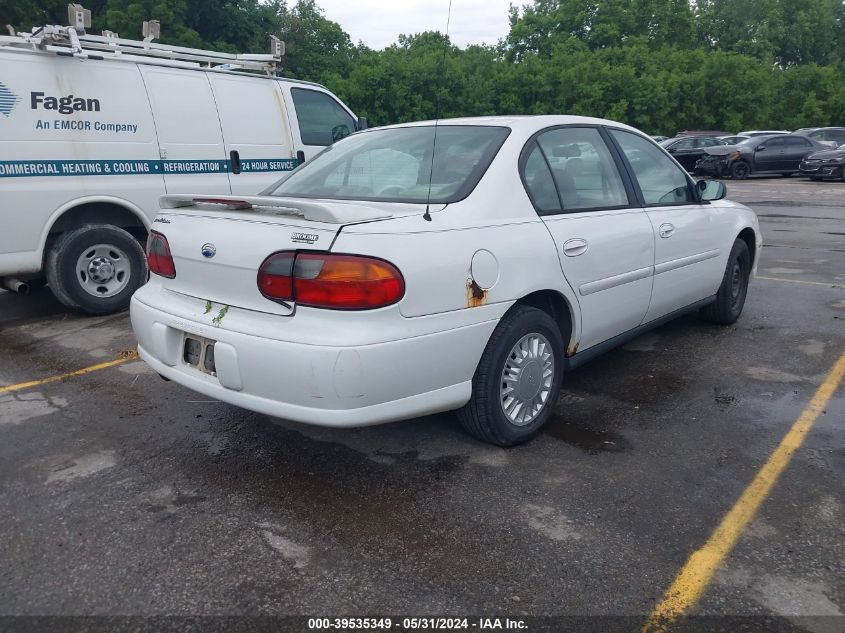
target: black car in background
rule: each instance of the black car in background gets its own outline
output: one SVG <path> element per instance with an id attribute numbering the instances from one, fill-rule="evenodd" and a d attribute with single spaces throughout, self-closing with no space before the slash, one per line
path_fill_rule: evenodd
<path id="1" fill-rule="evenodd" d="M 780 173 L 784 176 L 789 176 L 799 171 L 799 166 L 803 158 L 811 153 L 829 149 L 827 146 L 803 136 L 792 134 L 753 137 L 736 145 L 716 147 L 705 149 L 706 155 L 695 165 L 695 174 L 744 179 L 754 173 Z"/>
<path id="2" fill-rule="evenodd" d="M 802 161 L 799 167 L 801 175 L 809 177 L 811 180 L 834 179 L 839 179 L 845 182 L 845 143 L 838 148 L 831 150 L 826 150 L 809 154 Z"/>
<path id="3" fill-rule="evenodd" d="M 692 172 L 695 168 L 696 163 L 705 155 L 705 148 L 720 146 L 725 144 L 715 137 L 692 135 L 690 136 L 681 136 L 661 141 L 660 145 L 670 153 L 688 172 Z"/>

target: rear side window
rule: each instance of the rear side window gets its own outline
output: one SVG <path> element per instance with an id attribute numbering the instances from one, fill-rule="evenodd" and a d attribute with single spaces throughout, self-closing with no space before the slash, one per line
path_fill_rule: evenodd
<path id="1" fill-rule="evenodd" d="M 596 128 L 567 127 L 550 130 L 541 134 L 537 141 L 549 164 L 564 211 L 570 211 L 627 206 L 628 202 L 627 195 L 613 159 L 600 134 Z"/>
<path id="2" fill-rule="evenodd" d="M 305 145 L 327 146 L 351 134 L 355 129 L 355 121 L 349 114 L 336 100 L 326 93 L 300 88 L 292 88 L 291 93 L 299 125 L 301 141 Z"/>
<path id="3" fill-rule="evenodd" d="M 555 213 L 561 212 L 560 202 L 553 177 L 549 167 L 538 145 L 534 142 L 526 160 L 523 170 L 523 178 L 525 186 L 536 209 L 540 214 Z"/>
<path id="4" fill-rule="evenodd" d="M 611 130 L 611 134 L 618 143 L 622 151 L 630 164 L 640 188 L 646 205 L 672 205 L 698 202 L 693 194 L 687 175 L 653 143 L 635 134 L 620 130 Z"/>
<path id="5" fill-rule="evenodd" d="M 786 144 L 787 146 L 807 148 L 811 146 L 811 143 L 804 137 L 794 137 L 785 139 Z"/>

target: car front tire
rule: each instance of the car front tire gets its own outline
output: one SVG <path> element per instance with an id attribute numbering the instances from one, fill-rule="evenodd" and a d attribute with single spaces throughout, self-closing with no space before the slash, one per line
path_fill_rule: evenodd
<path id="1" fill-rule="evenodd" d="M 725 272 L 714 302 L 701 310 L 701 315 L 706 319 L 715 323 L 726 325 L 736 322 L 741 314 L 745 303 L 751 270 L 751 257 L 747 244 L 741 239 L 737 239 L 734 243 L 729 256 Z"/>
<path id="2" fill-rule="evenodd" d="M 740 160 L 734 163 L 731 169 L 731 174 L 733 179 L 742 180 L 747 179 L 751 172 L 750 166 L 745 162 Z"/>
<path id="3" fill-rule="evenodd" d="M 517 305 L 498 324 L 486 346 L 473 378 L 473 391 L 471 399 L 458 413 L 459 420 L 467 432 L 482 441 L 504 447 L 516 445 L 532 439 L 553 415 L 563 377 L 564 342 L 556 322 L 545 312 L 533 307 Z"/>
<path id="4" fill-rule="evenodd" d="M 128 307 L 132 295 L 147 279 L 147 266 L 143 250 L 137 240 L 122 228 L 103 224 L 91 224 L 62 234 L 49 251 L 46 263 L 46 274 L 51 291 L 67 307 L 91 315 L 102 315 L 120 311 Z"/>

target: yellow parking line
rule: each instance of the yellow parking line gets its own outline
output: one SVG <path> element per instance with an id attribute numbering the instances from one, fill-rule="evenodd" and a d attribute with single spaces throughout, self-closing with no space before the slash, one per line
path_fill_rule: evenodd
<path id="1" fill-rule="evenodd" d="M 651 614 L 642 629 L 643 633 L 665 632 L 672 623 L 696 603 L 709 584 L 717 568 L 730 553 L 743 532 L 767 497 L 820 414 L 845 377 L 845 353 L 837 361 L 800 416 L 752 481 L 703 546 L 692 554 Z"/>
<path id="2" fill-rule="evenodd" d="M 801 280 L 780 278 L 775 277 L 761 276 L 757 275 L 755 279 L 767 280 L 784 282 L 804 284 L 812 285 L 816 285 L 828 287 L 843 287 L 841 284 L 821 282 L 817 282 Z"/>
<path id="3" fill-rule="evenodd" d="M 0 394 L 8 393 L 22 390 L 46 384 L 61 381 L 73 377 L 87 374 L 93 372 L 122 364 L 137 359 L 137 352 L 133 351 L 128 351 L 121 354 L 121 356 L 117 359 L 63 374 L 53 376 L 43 379 L 30 381 L 2 387 L 0 387 Z"/>

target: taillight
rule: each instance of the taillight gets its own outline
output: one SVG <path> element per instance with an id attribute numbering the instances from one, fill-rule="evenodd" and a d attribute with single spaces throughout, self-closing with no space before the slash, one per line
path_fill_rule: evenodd
<path id="1" fill-rule="evenodd" d="M 176 274 L 175 266 L 166 237 L 160 233 L 154 231 L 150 231 L 147 242 L 147 258 L 150 271 L 158 275 L 168 278 L 175 278 Z"/>
<path id="2" fill-rule="evenodd" d="M 292 274 L 295 254 L 294 252 L 278 252 L 266 258 L 259 269 L 258 284 L 260 292 L 268 299 L 280 301 L 293 301 L 293 278 Z"/>
<path id="3" fill-rule="evenodd" d="M 380 308 L 396 303 L 404 294 L 404 280 L 400 272 L 393 264 L 377 258 L 344 254 L 279 252 L 268 257 L 259 268 L 258 285 L 262 294 L 269 299 L 277 301 L 296 301 L 299 305 L 323 308 L 356 310 Z"/>

